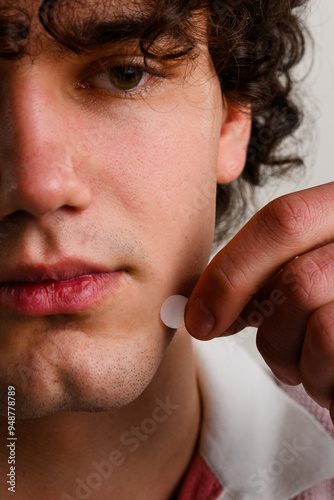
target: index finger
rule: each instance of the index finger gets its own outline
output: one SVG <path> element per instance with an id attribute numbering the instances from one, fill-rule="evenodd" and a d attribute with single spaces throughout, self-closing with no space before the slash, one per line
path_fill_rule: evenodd
<path id="1" fill-rule="evenodd" d="M 254 216 L 241 230 L 214 258 L 202 274 L 191 295 L 185 311 L 185 324 L 188 331 L 195 337 L 202 339 L 209 339 L 220 336 L 232 325 L 254 294 L 258 292 L 268 280 L 294 258 L 330 241 L 333 241 L 334 229 L 334 211 L 333 206 L 334 182 L 286 195 L 271 202 Z"/>

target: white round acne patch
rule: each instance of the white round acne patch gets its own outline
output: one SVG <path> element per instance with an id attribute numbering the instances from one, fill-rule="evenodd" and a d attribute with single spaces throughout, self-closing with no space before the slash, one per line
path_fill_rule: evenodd
<path id="1" fill-rule="evenodd" d="M 188 298 L 181 295 L 174 295 L 167 298 L 163 304 L 160 313 L 161 319 L 166 326 L 170 328 L 175 329 L 181 328 L 185 326 L 184 319 L 184 313 Z"/>

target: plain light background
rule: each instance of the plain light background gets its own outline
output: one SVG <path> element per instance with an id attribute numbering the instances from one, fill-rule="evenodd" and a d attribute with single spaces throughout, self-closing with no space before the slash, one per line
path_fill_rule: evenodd
<path id="1" fill-rule="evenodd" d="M 334 56 L 333 52 L 334 46 L 334 4 L 333 0 L 318 0 L 312 2 L 310 5 L 311 14 L 307 23 L 314 37 L 315 43 L 314 65 L 310 75 L 306 81 L 312 93 L 314 102 L 318 106 L 316 125 L 318 138 L 316 155 L 312 169 L 312 176 L 308 185 L 313 185 L 328 182 L 334 180 L 334 163 L 333 158 L 334 136 L 334 125 L 333 121 L 334 115 Z"/>
<path id="2" fill-rule="evenodd" d="M 305 61 L 299 70 L 301 74 L 309 73 L 300 86 L 303 92 L 306 113 L 313 115 L 306 124 L 312 134 L 313 138 L 310 142 L 306 133 L 307 148 L 310 152 L 306 158 L 306 172 L 302 175 L 298 175 L 293 181 L 286 182 L 278 181 L 273 186 L 265 188 L 259 199 L 261 206 L 282 194 L 329 182 L 334 181 L 334 161 L 333 157 L 334 141 L 334 7 L 334 0 L 312 0 L 303 16 L 314 40 L 314 46 L 313 51 L 309 49 Z M 230 344 L 231 352 L 236 344 L 242 344 L 260 363 L 264 363 L 255 346 L 255 329 L 248 328 L 236 336 L 226 339 Z"/>
<path id="3" fill-rule="evenodd" d="M 307 153 L 305 158 L 306 170 L 303 174 L 297 176 L 291 181 L 277 181 L 272 186 L 264 188 L 259 197 L 261 205 L 281 194 L 329 182 L 334 180 L 334 161 L 333 157 L 334 139 L 334 6 L 333 0 L 311 0 L 303 11 L 302 16 L 313 37 L 314 43 L 313 48 L 309 45 L 303 62 L 297 70 L 295 74 L 304 76 L 299 84 L 306 117 L 304 128 L 305 132 L 304 143 Z"/>

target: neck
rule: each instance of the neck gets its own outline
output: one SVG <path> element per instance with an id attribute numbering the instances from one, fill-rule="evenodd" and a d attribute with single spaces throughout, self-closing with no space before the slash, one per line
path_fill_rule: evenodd
<path id="1" fill-rule="evenodd" d="M 167 352 L 153 380 L 139 398 L 129 405 L 114 413 L 65 412 L 37 419 L 17 420 L 16 425 L 16 500 L 45 499 L 45 492 L 48 491 L 48 500 L 75 500 L 79 499 L 102 500 L 113 498 L 126 498 L 167 500 L 173 497 L 192 457 L 197 443 L 200 420 L 200 402 L 196 379 L 196 373 L 190 337 L 185 331 L 178 331 Z M 1 451 L 1 471 L 4 478 L 9 469 L 7 448 Z M 13 498 L 6 485 L 0 495 L 2 499 Z M 6 436 L 7 418 L 1 417 L 1 433 Z"/>

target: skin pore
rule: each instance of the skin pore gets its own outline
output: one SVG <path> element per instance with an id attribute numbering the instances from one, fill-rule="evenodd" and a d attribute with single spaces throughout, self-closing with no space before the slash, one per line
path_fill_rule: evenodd
<path id="1" fill-rule="evenodd" d="M 168 296 L 177 293 L 189 296 L 209 259 L 214 232 L 216 182 L 229 182 L 238 176 L 243 166 L 250 125 L 247 115 L 229 112 L 223 104 L 220 87 L 205 46 L 201 46 L 196 63 L 187 60 L 169 70 L 167 79 L 144 74 L 136 91 L 121 92 L 111 87 L 108 71 L 101 72 L 100 58 L 104 66 L 143 64 L 140 53 L 113 45 L 78 56 L 67 53 L 60 58 L 52 39 L 44 38 L 41 50 L 18 60 L 0 62 L 0 169 L 0 231 L 4 236 L 0 249 L 0 273 L 23 266 L 60 268 L 65 261 L 76 261 L 119 272 L 117 287 L 93 306 L 72 314 L 30 315 L 0 307 L 0 340 L 1 436 L 7 436 L 7 387 L 14 386 L 16 391 L 17 481 L 16 500 L 40 499 L 57 500 L 67 493 L 75 498 L 76 478 L 86 479 L 92 470 L 92 463 L 106 460 L 112 450 L 122 450 L 124 461 L 89 498 L 103 500 L 108 498 L 168 499 L 173 497 L 195 450 L 200 426 L 200 401 L 190 337 L 185 330 L 174 332 L 163 325 L 159 316 L 160 306 Z M 121 442 L 121 436 L 154 415 L 164 416 L 161 402 L 169 401 L 175 407 L 153 432 L 139 439 L 140 445 L 135 452 Z M 42 30 L 36 18 L 40 2 L 28 2 L 34 20 L 30 43 L 32 53 Z M 198 211 L 194 206 L 196 193 L 205 188 L 208 203 Z M 1 469 L 3 476 L 7 473 L 7 449 L 1 447 Z M 5 484 L 0 492 L 1 499 L 12 498 Z"/>

